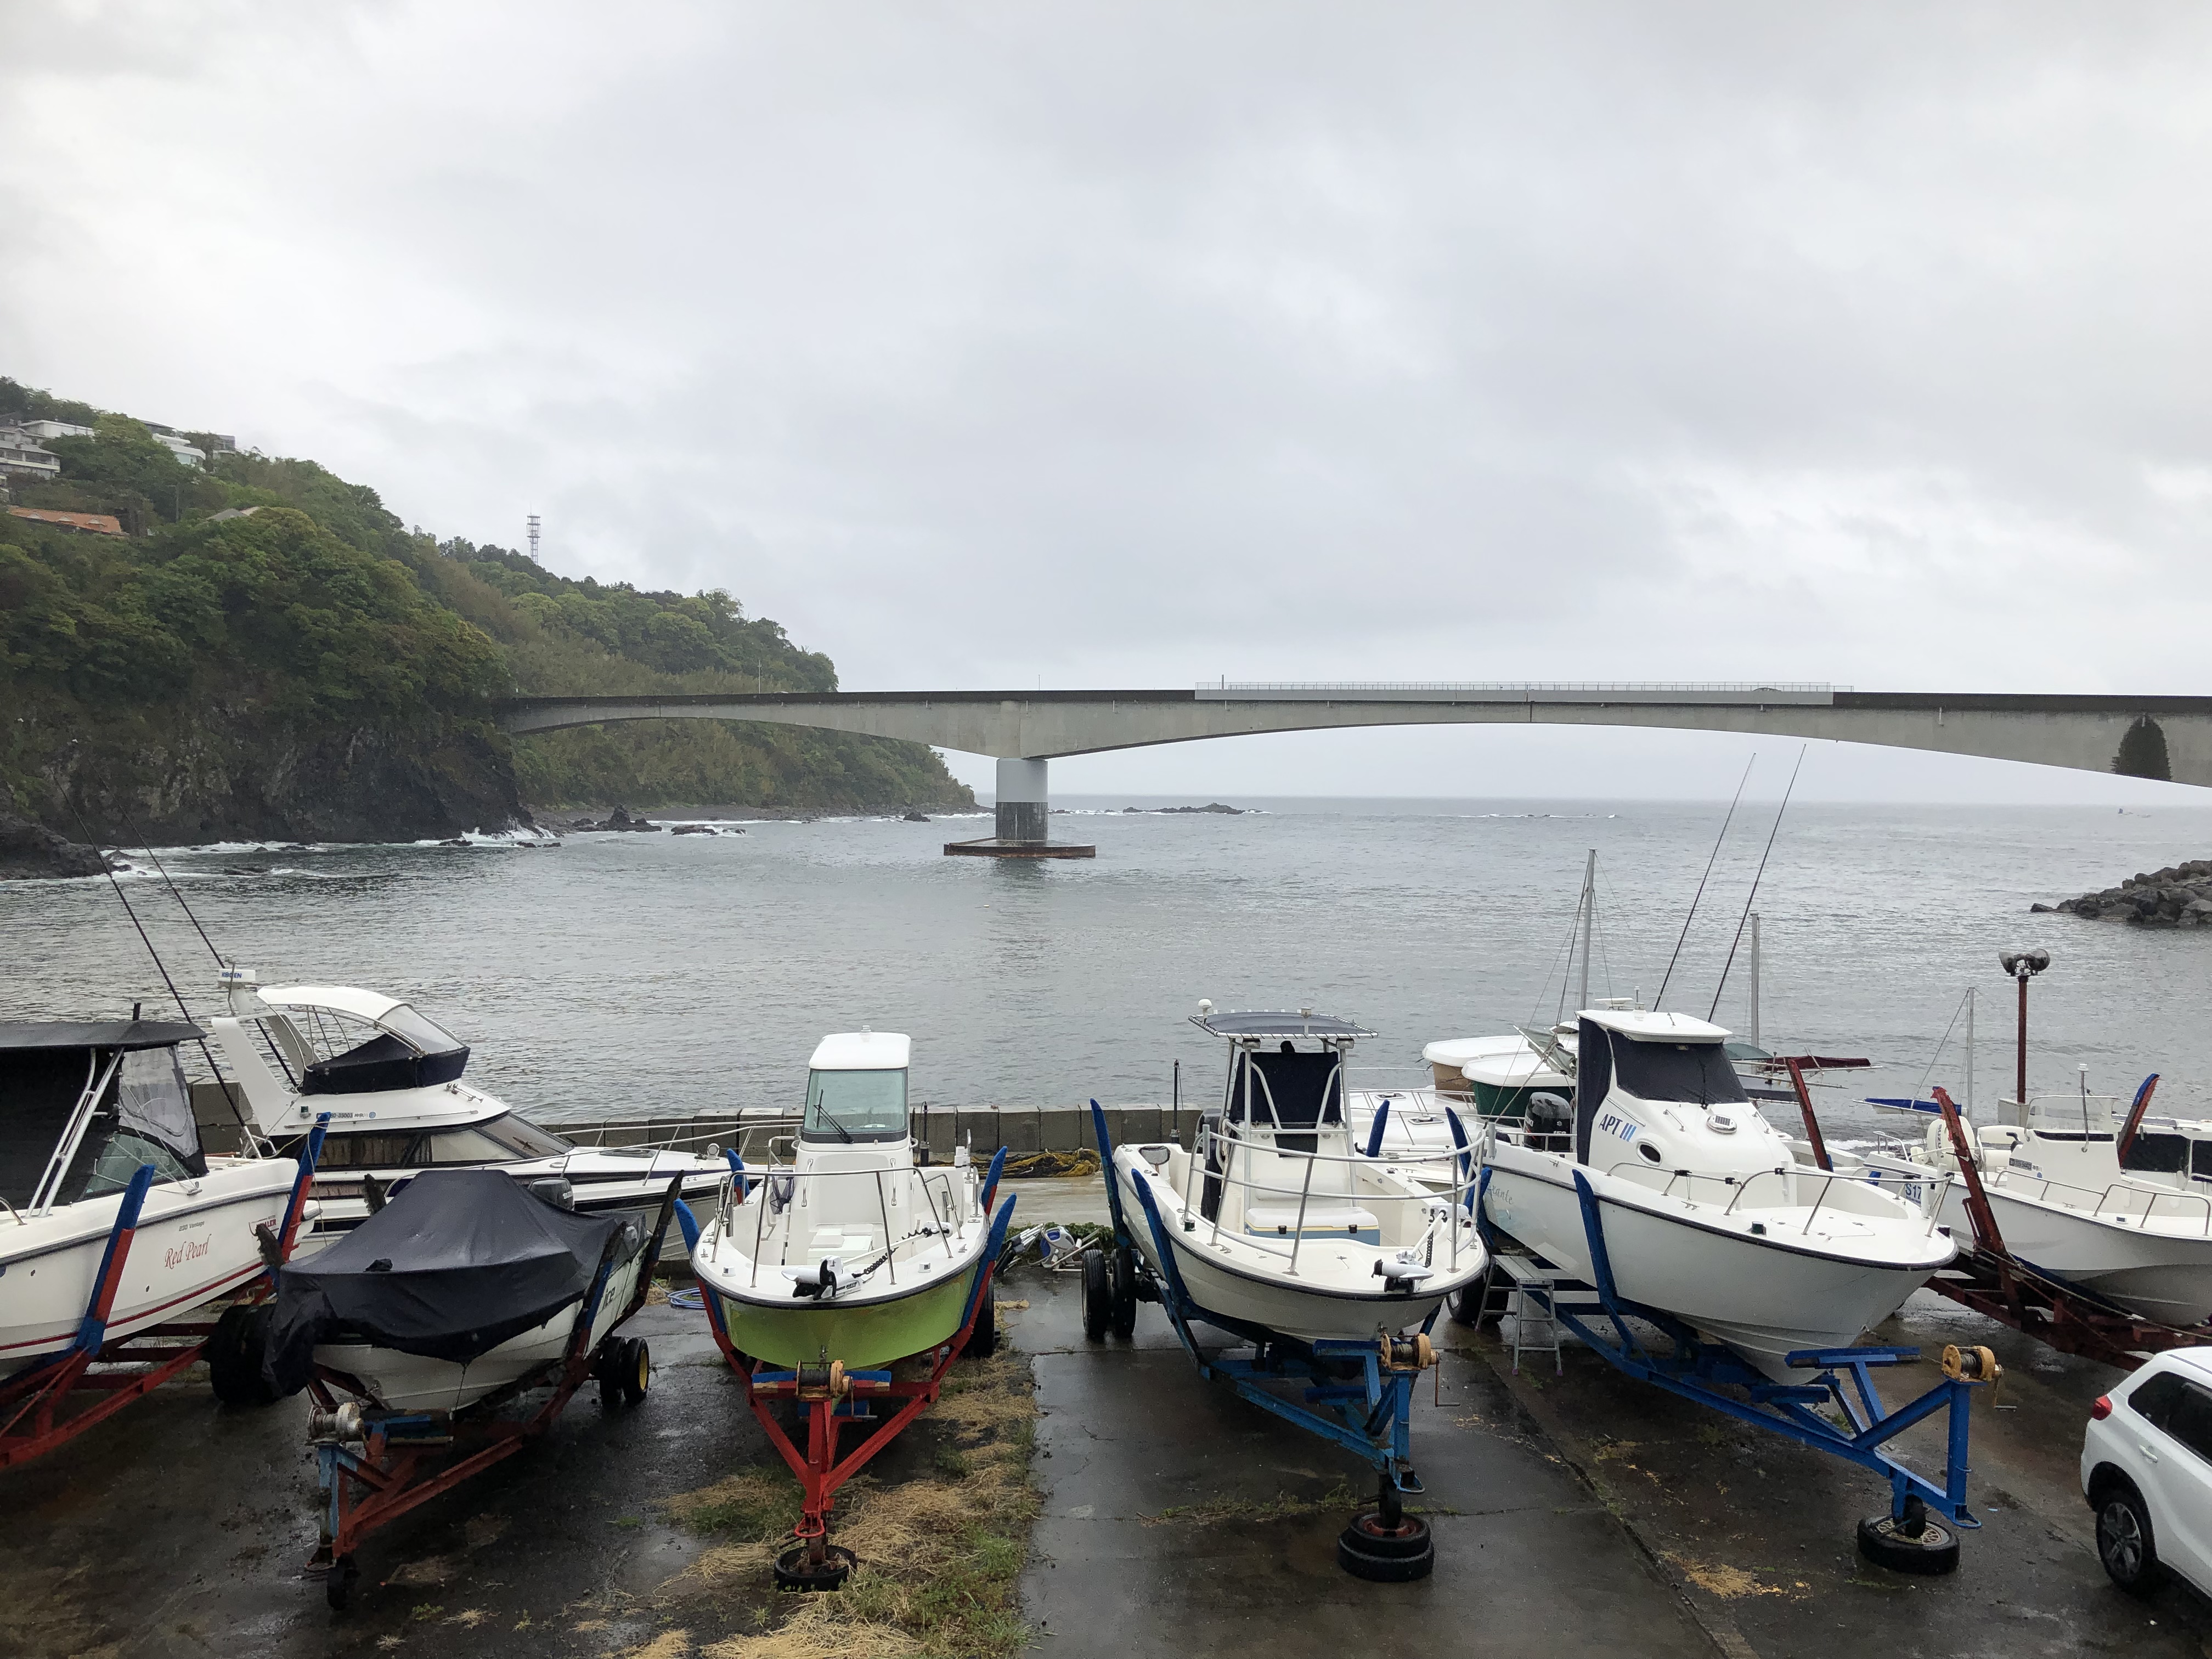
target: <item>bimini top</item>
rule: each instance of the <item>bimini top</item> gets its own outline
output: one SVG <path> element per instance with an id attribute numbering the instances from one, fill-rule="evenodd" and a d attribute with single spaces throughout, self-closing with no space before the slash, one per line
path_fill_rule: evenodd
<path id="1" fill-rule="evenodd" d="M 1216 1036 L 1231 1038 L 1267 1037 L 1366 1038 L 1376 1035 L 1354 1022 L 1303 1010 L 1291 1012 L 1216 1011 L 1192 1017 L 1192 1023 Z"/>
<path id="2" fill-rule="evenodd" d="M 865 1031 L 824 1036 L 809 1061 L 810 1070 L 820 1071 L 901 1070 L 909 1066 L 911 1039 L 906 1033 Z"/>
<path id="3" fill-rule="evenodd" d="M 1647 1011 L 1582 1010 L 1579 1018 L 1634 1040 L 1686 1043 L 1722 1042 L 1732 1035 L 1729 1030 L 1691 1016 L 1670 1012 Z"/>
<path id="4" fill-rule="evenodd" d="M 301 1006 L 326 1009 L 374 1023 L 380 1023 L 392 1010 L 400 1006 L 399 1000 L 377 992 L 352 987 L 290 986 L 260 988 L 257 993 L 263 1001 L 278 1007 Z"/>
<path id="5" fill-rule="evenodd" d="M 0 1050 L 51 1049 L 115 1049 L 132 1051 L 174 1046 L 206 1035 L 198 1027 L 182 1023 L 139 1020 L 99 1022 L 0 1022 Z"/>

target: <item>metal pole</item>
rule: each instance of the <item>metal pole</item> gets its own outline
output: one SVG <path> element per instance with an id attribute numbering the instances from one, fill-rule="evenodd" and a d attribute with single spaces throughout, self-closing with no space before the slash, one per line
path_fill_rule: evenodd
<path id="1" fill-rule="evenodd" d="M 1749 1030 L 1750 1041 L 1753 1047 L 1762 1047 L 1760 1014 L 1760 918 L 1754 913 L 1749 917 L 1750 936 L 1750 975 Z"/>
<path id="2" fill-rule="evenodd" d="M 1976 988 L 1969 986 L 1966 994 L 1966 1016 L 1965 1038 L 1966 1067 L 1965 1089 L 1966 1095 L 1965 1108 L 1966 1115 L 1971 1121 L 1974 1115 L 1975 1097 L 1975 1032 Z"/>
<path id="3" fill-rule="evenodd" d="M 2029 973 L 2019 970 L 2015 975 L 2018 988 L 2016 1102 L 2022 1115 L 2021 1122 L 2027 1122 L 2027 1049 Z"/>
<path id="4" fill-rule="evenodd" d="M 1589 852 L 1580 908 L 1582 923 L 1581 946 L 1582 955 L 1577 1015 L 1589 1006 L 1589 979 L 1594 905 L 1594 877 L 1596 854 L 1594 848 Z"/>

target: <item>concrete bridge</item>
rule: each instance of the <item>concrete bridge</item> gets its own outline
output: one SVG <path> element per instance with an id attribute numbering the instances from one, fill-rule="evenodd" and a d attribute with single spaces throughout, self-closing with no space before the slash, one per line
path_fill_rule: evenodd
<path id="1" fill-rule="evenodd" d="M 502 708 L 506 729 L 517 735 L 618 720 L 701 719 L 797 725 L 912 741 L 998 758 L 997 842 L 1007 851 L 1045 846 L 1049 759 L 1125 748 L 1251 734 L 1356 726 L 1491 723 L 1648 726 L 1790 736 L 1978 756 L 2212 787 L 2212 697 L 1868 692 L 1808 684 L 1241 684 L 1226 681 L 1191 690 L 864 692 L 514 698 Z"/>

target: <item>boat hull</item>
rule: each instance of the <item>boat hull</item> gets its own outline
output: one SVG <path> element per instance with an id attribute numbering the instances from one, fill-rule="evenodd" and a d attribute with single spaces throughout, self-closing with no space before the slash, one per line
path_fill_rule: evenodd
<path id="1" fill-rule="evenodd" d="M 164 1182 L 149 1189 L 106 1330 L 111 1342 L 185 1314 L 251 1281 L 264 1270 L 255 1226 L 281 1227 L 298 1166 L 291 1158 L 269 1158 L 215 1170 L 195 1183 Z M 78 1334 L 123 1198 L 119 1191 L 13 1224 L 0 1223 L 0 1378 L 68 1349 Z"/>
<path id="2" fill-rule="evenodd" d="M 1308 1342 L 1322 1340 L 1370 1340 L 1425 1323 L 1449 1296 L 1484 1276 L 1488 1256 L 1472 1237 L 1460 1248 L 1457 1267 L 1439 1267 L 1418 1290 L 1387 1292 L 1377 1278 L 1373 1290 L 1334 1290 L 1242 1260 L 1236 1243 L 1217 1242 L 1212 1224 L 1201 1219 L 1186 1231 L 1181 1197 L 1168 1184 L 1155 1181 L 1149 1188 L 1176 1274 L 1200 1313 Z M 1116 1154 L 1115 1171 L 1136 1247 L 1156 1273 L 1166 1276 L 1167 1267 L 1133 1174 L 1124 1152 Z M 1323 1237 L 1307 1239 L 1300 1255 L 1316 1263 L 1341 1250 L 1350 1261 L 1356 1248 Z M 1364 1261 L 1376 1254 L 1368 1249 L 1357 1257 Z"/>
<path id="3" fill-rule="evenodd" d="M 1936 1257 L 1899 1264 L 1843 1258 L 1691 1223 L 1633 1201 L 1644 1189 L 1584 1170 L 1598 1199 L 1606 1252 L 1620 1296 L 1674 1316 L 1709 1338 L 1725 1343 L 1771 1377 L 1803 1376 L 1784 1362 L 1792 1352 L 1848 1346 L 1890 1315 L 1954 1254 L 1948 1245 Z M 1501 1146 L 1492 1154 L 1484 1211 L 1492 1223 L 1576 1278 L 1594 1278 L 1582 1209 L 1566 1160 Z"/>
<path id="4" fill-rule="evenodd" d="M 841 1360 L 848 1370 L 874 1369 L 939 1347 L 957 1334 L 965 1322 L 968 1301 L 981 1265 L 980 1259 L 973 1265 L 899 1297 L 856 1303 L 793 1301 L 769 1304 L 714 1290 L 732 1346 L 746 1356 L 786 1369 Z"/>
<path id="5" fill-rule="evenodd" d="M 2212 1237 L 2179 1235 L 2008 1192 L 2001 1180 L 1984 1188 L 2006 1249 L 2020 1261 L 2052 1277 L 2074 1284 L 2150 1319 L 2186 1329 L 2212 1319 Z M 1918 1201 L 1917 1184 L 1933 1179 L 1924 1166 L 1868 1158 L 1868 1166 L 1883 1173 L 1885 1187 L 1901 1185 L 1908 1201 Z M 1963 1182 L 1954 1180 L 1943 1195 L 1941 1220 L 1960 1239 L 1973 1237 Z"/>

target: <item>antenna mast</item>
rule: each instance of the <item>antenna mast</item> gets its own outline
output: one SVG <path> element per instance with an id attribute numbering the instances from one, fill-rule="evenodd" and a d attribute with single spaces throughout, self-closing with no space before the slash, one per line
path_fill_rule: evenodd
<path id="1" fill-rule="evenodd" d="M 1582 955 L 1577 1013 L 1589 1006 L 1589 979 L 1594 914 L 1594 890 L 1595 853 L 1594 848 L 1589 852 L 1580 908 L 1582 923 L 1581 948 Z"/>
<path id="2" fill-rule="evenodd" d="M 538 561 L 540 538 L 540 515 L 534 514 L 527 515 L 526 525 L 530 558 L 534 563 Z"/>

